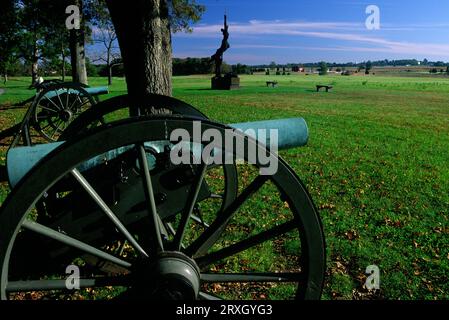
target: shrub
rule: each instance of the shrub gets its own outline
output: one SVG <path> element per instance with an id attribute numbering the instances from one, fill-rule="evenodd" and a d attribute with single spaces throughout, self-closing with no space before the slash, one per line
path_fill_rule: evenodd
<path id="1" fill-rule="evenodd" d="M 327 75 L 328 71 L 328 67 L 327 65 L 324 61 L 319 64 L 319 74 L 322 75 Z"/>

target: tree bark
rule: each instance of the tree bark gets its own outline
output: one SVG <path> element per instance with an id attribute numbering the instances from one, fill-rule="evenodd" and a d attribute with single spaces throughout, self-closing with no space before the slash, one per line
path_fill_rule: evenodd
<path id="1" fill-rule="evenodd" d="M 112 65 L 110 64 L 108 64 L 108 85 L 112 85 Z"/>
<path id="2" fill-rule="evenodd" d="M 85 38 L 84 25 L 82 22 L 79 30 L 74 29 L 70 30 L 69 45 L 70 53 L 71 57 L 72 73 L 72 81 L 82 83 L 87 85 L 88 84 L 85 55 Z M 82 0 L 78 0 L 74 2 L 80 8 L 81 22 L 83 21 L 82 12 Z"/>
<path id="3" fill-rule="evenodd" d="M 64 42 L 61 42 L 61 57 L 62 61 L 61 70 L 61 76 L 63 83 L 65 80 L 66 67 L 65 60 L 66 56 L 65 55 L 65 51 Z"/>
<path id="4" fill-rule="evenodd" d="M 109 47 L 107 49 L 107 59 L 108 77 L 108 85 L 112 85 L 112 72 L 111 55 L 111 49 L 112 45 L 113 44 L 109 43 Z"/>
<path id="5" fill-rule="evenodd" d="M 33 51 L 31 59 L 32 66 L 31 67 L 31 83 L 32 85 L 36 83 L 37 82 L 38 74 L 38 69 L 39 53 L 38 48 L 36 42 L 33 47 Z"/>
<path id="6" fill-rule="evenodd" d="M 87 75 L 85 58 L 84 35 L 84 31 L 80 29 L 81 30 L 70 30 L 70 51 L 71 55 L 72 75 L 72 81 L 82 83 L 87 85 L 88 83 Z"/>
<path id="7" fill-rule="evenodd" d="M 129 96 L 137 107 L 147 93 L 156 93 L 170 96 L 172 92 L 171 76 L 172 72 L 172 52 L 170 26 L 166 0 L 136 0 L 131 3 L 126 1 L 106 0 L 109 9 L 118 39 L 124 64 L 128 91 Z M 131 110 L 132 115 L 136 114 L 139 110 Z"/>
<path id="8" fill-rule="evenodd" d="M 61 72 L 62 76 L 62 81 L 65 82 L 66 67 L 65 64 L 65 57 L 63 56 L 62 64 L 62 68 Z"/>

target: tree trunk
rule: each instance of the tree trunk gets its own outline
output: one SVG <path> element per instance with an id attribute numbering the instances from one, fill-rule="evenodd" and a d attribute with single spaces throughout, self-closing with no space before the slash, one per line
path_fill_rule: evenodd
<path id="1" fill-rule="evenodd" d="M 147 93 L 156 93 L 170 96 L 172 92 L 171 73 L 172 75 L 172 52 L 170 27 L 166 0 L 137 0 L 132 2 L 124 1 L 106 0 L 119 42 L 125 70 L 128 92 L 135 105 L 139 105 L 139 103 Z M 132 110 L 132 116 L 139 112 L 136 110 Z"/>
<path id="2" fill-rule="evenodd" d="M 112 85 L 112 65 L 110 64 L 108 64 L 108 85 Z"/>
<path id="3" fill-rule="evenodd" d="M 70 30 L 69 35 L 69 41 L 70 59 L 71 67 L 72 81 L 75 82 L 79 82 L 79 77 L 77 71 L 78 57 L 76 47 L 77 49 L 77 42 L 76 37 L 77 39 L 77 34 L 76 30 Z"/>
<path id="4" fill-rule="evenodd" d="M 3 75 L 4 81 L 3 82 L 5 86 L 8 80 L 8 76 L 6 70 Z"/>
<path id="5" fill-rule="evenodd" d="M 32 85 L 36 83 L 37 82 L 38 74 L 38 59 L 39 61 L 38 54 L 39 54 L 37 44 L 35 44 L 33 49 L 33 53 L 31 62 L 32 62 L 31 72 L 32 80 L 31 78 L 31 83 Z"/>
<path id="6" fill-rule="evenodd" d="M 62 60 L 61 71 L 61 76 L 63 83 L 65 80 L 66 66 L 65 61 L 66 55 L 65 57 L 64 44 L 62 41 L 61 48 L 61 56 Z"/>
<path id="7" fill-rule="evenodd" d="M 84 25 L 85 24 L 81 23 L 81 28 L 78 30 L 74 29 L 70 29 L 69 46 L 71 56 L 72 74 L 72 81 L 82 83 L 87 85 L 88 83 L 86 65 L 85 58 L 85 42 Z M 80 16 L 82 13 L 82 0 L 76 0 L 75 3 L 80 9 Z M 82 15 L 80 18 L 82 22 L 83 21 Z"/>
<path id="8" fill-rule="evenodd" d="M 72 70 L 72 81 L 82 83 L 88 85 L 86 66 L 85 58 L 84 35 L 84 31 L 80 29 L 81 30 L 70 30 L 70 50 Z"/>
<path id="9" fill-rule="evenodd" d="M 34 84 L 37 82 L 38 76 L 38 62 L 37 60 L 33 60 L 32 64 L 31 75 L 32 76 L 31 83 Z"/>
<path id="10" fill-rule="evenodd" d="M 62 81 L 65 82 L 66 67 L 65 62 L 65 56 L 62 61 L 62 68 L 61 72 L 62 76 Z"/>
<path id="11" fill-rule="evenodd" d="M 107 60 L 108 78 L 108 85 L 112 85 L 112 71 L 111 54 L 111 43 L 107 49 Z"/>

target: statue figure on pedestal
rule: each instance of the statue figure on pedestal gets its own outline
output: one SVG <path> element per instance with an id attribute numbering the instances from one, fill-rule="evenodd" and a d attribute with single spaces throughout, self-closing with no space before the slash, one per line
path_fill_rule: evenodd
<path id="1" fill-rule="evenodd" d="M 227 17 L 228 16 L 224 15 L 224 28 L 220 29 L 223 34 L 223 39 L 221 45 L 217 50 L 215 54 L 211 56 L 211 60 L 214 61 L 215 65 L 215 76 L 217 77 L 221 77 L 221 68 L 223 60 L 223 54 L 230 46 L 228 42 L 229 35 L 227 21 Z"/>
<path id="2" fill-rule="evenodd" d="M 215 54 L 211 56 L 211 61 L 213 61 L 215 65 L 215 74 L 211 81 L 211 85 L 212 89 L 221 90 L 225 90 L 238 89 L 240 85 L 240 80 L 238 76 L 231 73 L 225 74 L 223 77 L 222 74 L 223 54 L 230 46 L 228 42 L 229 36 L 227 20 L 227 17 L 225 13 L 224 18 L 224 26 L 221 30 L 223 37 L 220 47 L 216 50 Z"/>

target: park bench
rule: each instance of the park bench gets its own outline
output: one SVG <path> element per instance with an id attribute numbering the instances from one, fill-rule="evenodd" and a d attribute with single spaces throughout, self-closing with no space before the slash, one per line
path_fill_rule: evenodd
<path id="1" fill-rule="evenodd" d="M 330 92 L 328 91 L 330 90 L 334 87 L 330 85 L 316 85 L 316 91 L 318 92 L 323 88 L 327 89 L 326 90 L 326 92 Z"/>
<path id="2" fill-rule="evenodd" d="M 277 81 L 266 81 L 267 88 L 268 87 L 271 85 L 272 87 L 276 87 L 278 83 Z"/>

